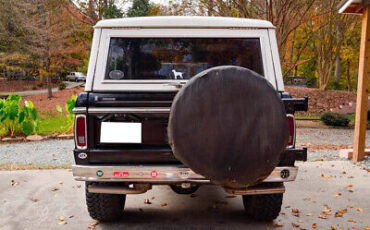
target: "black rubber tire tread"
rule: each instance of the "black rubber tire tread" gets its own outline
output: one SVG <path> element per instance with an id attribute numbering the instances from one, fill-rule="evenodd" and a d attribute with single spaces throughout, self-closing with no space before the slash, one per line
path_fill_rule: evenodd
<path id="1" fill-rule="evenodd" d="M 178 185 L 170 185 L 170 187 L 174 192 L 178 194 L 185 195 L 194 193 L 198 190 L 200 186 L 199 185 L 193 186 L 190 188 L 185 189 Z"/>
<path id="2" fill-rule="evenodd" d="M 282 202 L 283 198 L 283 194 L 282 193 L 281 194 L 277 194 L 255 195 L 248 195 L 250 196 L 244 195 L 243 198 L 243 202 L 244 206 L 247 216 L 255 220 L 262 221 L 271 221 L 277 218 L 278 217 L 281 210 Z"/>
<path id="3" fill-rule="evenodd" d="M 90 217 L 101 222 L 107 222 L 116 221 L 122 218 L 126 197 L 126 195 L 116 194 L 107 194 L 93 193 L 89 193 L 87 189 L 88 185 L 92 185 L 97 184 L 101 185 L 103 184 L 107 184 L 109 183 L 95 182 L 85 182 L 86 202 L 88 210 Z"/>

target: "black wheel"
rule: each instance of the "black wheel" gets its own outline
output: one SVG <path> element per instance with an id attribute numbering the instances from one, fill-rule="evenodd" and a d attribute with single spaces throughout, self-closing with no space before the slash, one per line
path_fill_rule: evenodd
<path id="1" fill-rule="evenodd" d="M 116 194 L 110 194 L 90 193 L 87 189 L 89 185 L 94 185 L 98 184 L 100 185 L 109 183 L 90 182 L 86 182 L 85 186 L 86 196 L 86 202 L 89 214 L 94 219 L 103 222 L 115 221 L 119 220 L 122 216 L 126 198 L 126 195 Z"/>
<path id="2" fill-rule="evenodd" d="M 191 194 L 195 192 L 199 189 L 200 186 L 198 185 L 193 185 L 189 188 L 182 188 L 181 185 L 170 185 L 171 188 L 175 193 L 180 194 Z"/>
<path id="3" fill-rule="evenodd" d="M 279 194 L 275 194 L 257 195 L 243 195 L 243 202 L 245 210 L 248 216 L 253 219 L 261 221 L 271 221 L 277 218 L 278 217 L 281 210 L 281 207 L 283 198 L 283 194 Z"/>

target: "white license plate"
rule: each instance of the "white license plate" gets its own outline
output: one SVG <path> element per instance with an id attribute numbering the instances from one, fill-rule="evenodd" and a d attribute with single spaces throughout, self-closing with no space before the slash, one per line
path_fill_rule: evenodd
<path id="1" fill-rule="evenodd" d="M 102 122 L 101 125 L 101 129 L 100 142 L 103 143 L 142 143 L 142 124 L 140 123 L 135 123 L 113 122 Z"/>

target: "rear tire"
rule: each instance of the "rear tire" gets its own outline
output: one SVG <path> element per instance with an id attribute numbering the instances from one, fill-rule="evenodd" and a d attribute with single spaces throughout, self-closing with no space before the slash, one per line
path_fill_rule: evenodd
<path id="1" fill-rule="evenodd" d="M 175 193 L 184 195 L 189 194 L 191 194 L 195 192 L 199 189 L 200 186 L 198 185 L 192 186 L 189 188 L 183 188 L 179 185 L 170 185 L 171 188 Z"/>
<path id="2" fill-rule="evenodd" d="M 107 184 L 109 183 L 90 182 L 86 182 L 85 186 L 86 198 L 86 202 L 89 214 L 94 219 L 103 222 L 117 221 L 122 217 L 126 199 L 126 195 L 116 194 L 108 194 L 92 193 L 88 192 L 88 185 L 98 185 Z"/>
<path id="3" fill-rule="evenodd" d="M 283 198 L 283 194 L 279 194 L 275 194 L 257 195 L 243 195 L 243 202 L 246 213 L 249 217 L 255 220 L 264 221 L 271 221 L 277 218 L 278 217 L 281 210 L 282 202 Z"/>

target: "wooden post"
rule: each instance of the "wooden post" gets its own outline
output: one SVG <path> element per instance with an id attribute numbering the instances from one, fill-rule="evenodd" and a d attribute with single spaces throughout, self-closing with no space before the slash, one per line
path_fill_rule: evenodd
<path id="1" fill-rule="evenodd" d="M 355 129 L 354 150 L 353 161 L 356 162 L 364 160 L 364 156 L 366 135 L 367 121 L 368 99 L 368 85 L 370 74 L 370 7 L 368 4 L 364 10 L 362 21 L 361 43 L 360 50 L 359 71 L 357 93 L 356 119 L 355 124 Z"/>

